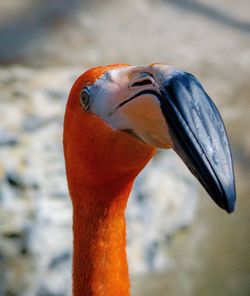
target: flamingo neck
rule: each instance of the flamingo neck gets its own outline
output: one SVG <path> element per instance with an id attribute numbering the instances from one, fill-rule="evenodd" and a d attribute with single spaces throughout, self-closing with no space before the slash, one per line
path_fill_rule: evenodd
<path id="1" fill-rule="evenodd" d="M 126 255 L 126 239 L 125 210 L 128 197 L 132 187 L 133 182 L 129 182 L 125 185 L 114 187 L 114 182 L 107 184 L 102 187 L 85 187 L 70 194 L 74 195 L 73 210 L 73 230 L 74 236 L 73 259 L 73 296 L 89 296 L 87 295 L 96 296 L 129 296 L 129 282 L 128 269 Z"/>

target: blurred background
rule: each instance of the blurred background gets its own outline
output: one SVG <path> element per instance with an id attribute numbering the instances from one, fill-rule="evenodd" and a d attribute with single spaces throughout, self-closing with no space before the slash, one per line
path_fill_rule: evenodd
<path id="1" fill-rule="evenodd" d="M 154 0 L 108 0 L 104 1 L 56 0 L 1 0 L 0 5 L 0 236 L 0 295 L 19 296 L 70 296 L 71 276 L 71 206 L 67 191 L 62 150 L 62 127 L 64 110 L 69 90 L 76 77 L 89 67 L 114 63 L 124 63 L 143 65 L 160 62 L 184 69 L 196 75 L 219 108 L 224 119 L 232 146 L 237 187 L 237 208 L 234 214 L 228 215 L 215 205 L 173 152 L 160 151 L 137 180 L 127 211 L 127 247 L 132 284 L 132 295 L 137 296 L 209 296 L 250 295 L 250 135 L 250 4 L 248 0 Z"/>

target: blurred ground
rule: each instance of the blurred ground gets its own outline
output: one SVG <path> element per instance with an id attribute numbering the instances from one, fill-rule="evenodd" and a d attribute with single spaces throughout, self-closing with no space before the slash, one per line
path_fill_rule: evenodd
<path id="1" fill-rule="evenodd" d="M 133 278 L 132 285 L 133 295 L 211 296 L 250 295 L 250 236 L 248 228 L 250 217 L 249 211 L 250 207 L 250 140 L 249 136 L 250 118 L 250 5 L 248 0 L 221 0 L 217 1 L 199 0 L 179 0 L 99 1 L 35 0 L 11 1 L 2 0 L 0 4 L 0 63 L 7 68 L 14 63 L 33 68 L 59 68 L 71 67 L 84 68 L 99 64 L 117 63 L 146 64 L 154 62 L 168 63 L 187 70 L 199 77 L 207 91 L 217 104 L 224 118 L 232 144 L 235 163 L 238 198 L 236 213 L 230 217 L 215 207 L 202 190 L 198 212 L 193 226 L 176 236 L 171 245 L 172 258 L 172 266 L 166 273 Z"/>

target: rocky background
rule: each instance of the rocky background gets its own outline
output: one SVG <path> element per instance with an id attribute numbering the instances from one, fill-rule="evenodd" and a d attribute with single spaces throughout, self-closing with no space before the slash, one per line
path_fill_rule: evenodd
<path id="1" fill-rule="evenodd" d="M 249 2 L 242 0 L 199 1 L 183 0 L 96 1 L 38 0 L 8 1 L 2 0 L 0 4 L 0 130 L 0 295 L 43 295 L 47 296 L 70 295 L 71 251 L 71 206 L 67 191 L 62 146 L 62 127 L 64 110 L 69 90 L 76 77 L 89 67 L 99 64 L 117 63 L 146 64 L 154 62 L 164 62 L 194 73 L 201 81 L 222 112 L 232 144 L 235 162 L 238 198 L 237 212 L 231 217 L 216 208 L 173 152 L 160 151 L 137 180 L 127 210 L 128 253 L 133 295 L 191 295 L 250 295 L 250 238 L 248 228 L 250 217 L 249 213 L 250 141 L 248 136 L 250 124 L 250 97 L 249 93 L 250 63 L 250 38 Z"/>

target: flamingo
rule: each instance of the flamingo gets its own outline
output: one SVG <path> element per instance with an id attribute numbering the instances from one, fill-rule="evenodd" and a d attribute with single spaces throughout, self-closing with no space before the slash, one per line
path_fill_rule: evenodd
<path id="1" fill-rule="evenodd" d="M 65 114 L 63 138 L 67 180 L 73 208 L 73 296 L 125 296 L 130 295 L 130 289 L 126 251 L 125 209 L 134 180 L 156 152 L 157 148 L 174 149 L 218 206 L 230 213 L 234 210 L 236 195 L 232 159 L 228 139 L 222 119 L 216 107 L 197 79 L 191 74 L 164 64 L 155 64 L 145 67 L 121 64 L 95 67 L 82 74 L 75 82 L 70 92 Z"/>

